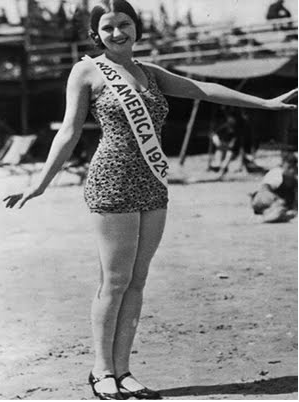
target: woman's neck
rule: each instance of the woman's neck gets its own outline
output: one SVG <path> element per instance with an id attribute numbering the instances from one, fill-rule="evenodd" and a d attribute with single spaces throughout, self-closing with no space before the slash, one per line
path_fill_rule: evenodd
<path id="1" fill-rule="evenodd" d="M 132 52 L 128 52 L 122 53 L 124 54 L 118 53 L 119 54 L 112 53 L 107 50 L 105 53 L 104 52 L 106 58 L 115 64 L 120 65 L 118 66 L 128 67 L 132 65 L 133 63 L 132 56 L 133 56 Z"/>

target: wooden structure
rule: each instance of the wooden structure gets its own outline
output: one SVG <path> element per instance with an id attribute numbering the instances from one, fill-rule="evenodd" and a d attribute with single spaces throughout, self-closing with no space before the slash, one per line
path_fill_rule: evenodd
<path id="1" fill-rule="evenodd" d="M 135 56 L 144 61 L 152 61 L 161 65 L 166 68 L 183 72 L 184 68 L 214 70 L 222 64 L 229 61 L 242 69 L 250 63 L 265 65 L 271 64 L 269 60 L 275 60 L 278 64 L 297 55 L 297 21 L 287 19 L 242 27 L 221 25 L 205 26 L 189 29 L 181 29 L 173 36 L 155 41 L 155 43 L 147 36 L 135 48 Z M 28 133 L 29 96 L 32 90 L 57 87 L 63 88 L 68 74 L 72 66 L 87 53 L 92 56 L 98 55 L 98 51 L 89 40 L 71 43 L 67 42 L 37 44 L 31 43 L 28 27 L 26 25 L 24 32 L 18 35 L 0 35 L 0 51 L 1 57 L 13 57 L 17 73 L 9 77 L 2 73 L 0 77 L 0 87 L 2 93 L 8 92 L 19 97 L 21 106 L 20 111 L 20 125 L 22 134 Z M 189 70 L 188 76 L 192 75 L 194 71 Z M 196 76 L 206 77 L 202 73 Z"/>
<path id="2" fill-rule="evenodd" d="M 291 57 L 280 57 L 248 59 L 242 59 L 222 61 L 207 65 L 181 65 L 175 68 L 175 72 L 190 78 L 198 79 L 202 81 L 207 80 L 221 83 L 230 80 L 234 89 L 239 90 L 245 86 L 250 80 L 254 80 L 272 75 L 278 77 L 290 78 L 294 80 L 294 86 L 297 80 L 298 63 L 297 56 Z M 180 165 L 184 164 L 194 125 L 200 104 L 198 100 L 194 100 L 189 121 L 187 125 L 180 153 L 179 160 Z M 284 114 L 280 120 L 282 135 L 281 142 L 286 148 L 289 140 L 289 133 L 295 126 L 297 129 L 297 117 L 295 113 L 288 113 L 288 115 Z"/>

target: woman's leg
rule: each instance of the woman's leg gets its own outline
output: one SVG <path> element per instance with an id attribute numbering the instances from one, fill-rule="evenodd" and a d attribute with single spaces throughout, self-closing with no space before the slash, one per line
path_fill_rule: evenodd
<path id="1" fill-rule="evenodd" d="M 101 265 L 101 274 L 102 278 L 100 286 L 93 302 L 91 315 L 96 357 L 93 372 L 95 376 L 105 373 L 114 373 L 115 369 L 113 359 L 113 346 L 119 310 L 125 293 L 132 278 L 133 269 L 137 254 L 139 233 L 140 217 L 140 213 L 133 213 L 129 214 L 92 214 L 95 225 Z"/>
<path id="2" fill-rule="evenodd" d="M 118 377 L 129 370 L 129 361 L 131 349 L 136 331 L 142 305 L 143 291 L 147 276 L 150 262 L 157 249 L 163 233 L 166 217 L 166 209 L 160 209 L 141 213 L 140 222 L 139 240 L 132 278 L 123 298 L 121 308 L 119 312 L 114 344 L 114 366 Z"/>

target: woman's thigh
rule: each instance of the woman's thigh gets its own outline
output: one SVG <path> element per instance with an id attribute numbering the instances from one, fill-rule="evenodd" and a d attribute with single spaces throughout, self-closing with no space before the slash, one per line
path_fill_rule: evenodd
<path id="1" fill-rule="evenodd" d="M 162 237 L 165 225 L 166 219 L 167 209 L 160 209 L 157 210 L 142 212 L 140 218 L 139 240 L 137 253 L 135 262 L 134 267 L 133 277 L 133 281 L 140 281 L 141 285 L 146 279 L 150 262 L 156 251 L 158 247 Z"/>
<path id="2" fill-rule="evenodd" d="M 140 221 L 140 213 L 111 214 L 92 214 L 92 219 L 95 227 L 96 237 L 99 253 L 102 271 L 103 271 L 104 277 L 110 274 L 116 273 L 121 276 L 128 277 L 132 275 L 134 263 L 136 258 L 138 248 Z"/>

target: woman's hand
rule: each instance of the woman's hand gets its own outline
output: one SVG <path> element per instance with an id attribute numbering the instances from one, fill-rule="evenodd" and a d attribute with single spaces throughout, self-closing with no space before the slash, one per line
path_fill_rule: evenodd
<path id="1" fill-rule="evenodd" d="M 6 208 L 12 208 L 16 206 L 19 202 L 19 208 L 22 208 L 27 201 L 31 199 L 39 196 L 43 194 L 43 191 L 38 189 L 32 188 L 28 188 L 27 190 L 22 193 L 10 195 L 3 199 L 4 202 L 6 202 Z"/>
<path id="2" fill-rule="evenodd" d="M 297 96 L 298 96 L 298 89 L 294 89 L 284 94 L 272 99 L 270 99 L 266 101 L 266 107 L 267 109 L 276 110 L 296 110 L 298 105 L 294 104 L 289 104 L 287 103 Z"/>

